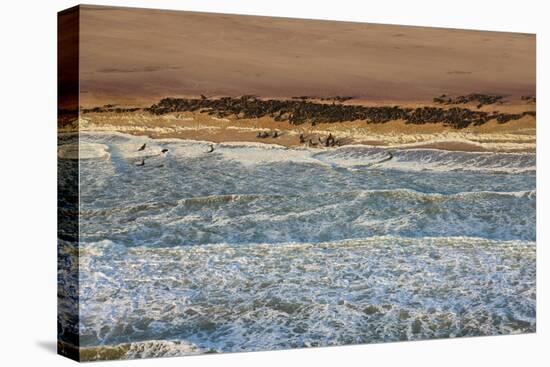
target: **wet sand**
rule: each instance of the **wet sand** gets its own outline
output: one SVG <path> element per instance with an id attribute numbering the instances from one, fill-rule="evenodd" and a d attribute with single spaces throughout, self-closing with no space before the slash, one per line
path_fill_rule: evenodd
<path id="1" fill-rule="evenodd" d="M 318 139 L 324 140 L 331 133 L 342 145 L 363 144 L 377 146 L 408 148 L 427 148 L 462 151 L 530 152 L 535 151 L 536 133 L 536 121 L 534 117 L 528 116 L 502 124 L 492 120 L 481 126 L 473 126 L 463 129 L 456 129 L 438 124 L 426 124 L 420 125 L 408 124 L 403 121 L 391 121 L 379 124 L 370 124 L 365 121 L 349 121 L 337 123 L 324 123 L 313 126 L 308 123 L 296 126 L 284 121 L 276 121 L 268 117 L 254 119 L 217 118 L 206 114 L 187 112 L 171 113 L 159 116 L 142 111 L 127 113 L 90 113 L 82 114 L 79 123 L 81 131 L 115 131 L 137 135 L 144 135 L 154 138 L 175 138 L 208 141 L 216 143 L 227 142 L 256 142 L 281 145 L 288 147 L 308 147 L 328 149 Z M 257 133 L 269 132 L 271 137 L 259 138 Z M 303 134 L 306 143 L 300 143 L 299 134 Z M 274 139 L 272 135 L 276 130 L 279 136 Z M 310 138 L 314 145 L 309 145 Z"/>

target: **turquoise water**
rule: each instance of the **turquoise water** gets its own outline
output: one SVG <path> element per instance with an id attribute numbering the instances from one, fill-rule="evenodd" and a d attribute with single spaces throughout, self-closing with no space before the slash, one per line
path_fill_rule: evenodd
<path id="1" fill-rule="evenodd" d="M 535 154 L 449 152 L 426 149 L 403 150 L 353 146 L 331 149 L 293 149 L 257 144 L 215 144 L 211 154 L 207 142 L 166 139 L 158 140 L 111 133 L 81 133 L 79 300 L 80 346 L 99 349 L 127 343 L 131 346 L 125 357 L 176 355 L 206 352 L 228 352 L 449 337 L 535 332 Z M 60 157 L 70 158 L 70 147 L 60 147 Z M 137 149 L 146 142 L 143 152 Z"/>

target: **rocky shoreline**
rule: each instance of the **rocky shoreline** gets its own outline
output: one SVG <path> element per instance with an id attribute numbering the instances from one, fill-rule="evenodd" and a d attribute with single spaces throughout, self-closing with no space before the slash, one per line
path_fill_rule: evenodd
<path id="1" fill-rule="evenodd" d="M 434 103 L 453 105 L 453 107 L 440 107 L 426 106 L 414 108 L 395 106 L 367 106 L 341 103 L 352 98 L 345 96 L 318 98 L 307 96 L 293 97 L 287 100 L 279 99 L 263 99 L 253 96 L 210 98 L 203 96 L 199 98 L 165 98 L 147 108 L 123 108 L 110 105 L 86 109 L 82 109 L 82 113 L 95 113 L 108 112 L 121 113 L 142 110 L 155 115 L 162 115 L 175 112 L 197 112 L 207 114 L 219 118 L 251 119 L 269 117 L 276 121 L 286 121 L 293 125 L 328 123 L 363 120 L 368 124 L 379 124 L 401 119 L 407 124 L 434 124 L 438 123 L 458 129 L 482 125 L 491 120 L 495 120 L 501 124 L 527 116 L 536 117 L 536 111 L 525 111 L 518 113 L 512 113 L 488 112 L 457 105 L 478 102 L 477 109 L 486 104 L 503 103 L 501 96 L 477 94 L 453 98 L 444 96 L 434 98 Z M 530 102 L 535 97 L 530 97 Z"/>

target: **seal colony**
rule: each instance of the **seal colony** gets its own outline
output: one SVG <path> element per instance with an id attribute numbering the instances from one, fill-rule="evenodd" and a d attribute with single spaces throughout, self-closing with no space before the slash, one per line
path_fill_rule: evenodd
<path id="1" fill-rule="evenodd" d="M 246 141 L 288 146 L 304 146 L 312 148 L 330 148 L 353 144 L 388 146 L 408 144 L 423 144 L 439 149 L 473 151 L 533 151 L 535 142 L 536 110 L 536 97 L 528 95 L 515 98 L 494 94 L 470 93 L 466 95 L 453 96 L 445 94 L 433 98 L 432 102 L 414 103 L 374 103 L 348 96 L 319 97 L 311 96 L 298 96 L 286 98 L 265 98 L 249 95 L 234 97 L 227 96 L 167 97 L 151 105 L 139 107 L 110 104 L 100 106 L 81 108 L 79 121 L 60 118 L 60 128 L 73 131 L 78 127 L 83 130 L 109 130 L 160 138 L 173 137 L 215 142 Z"/>
<path id="2" fill-rule="evenodd" d="M 479 111 L 464 107 L 441 108 L 428 106 L 413 108 L 406 108 L 398 106 L 385 106 L 375 107 L 359 105 L 346 105 L 339 103 L 354 98 L 337 96 L 332 98 L 318 98 L 323 101 L 332 100 L 332 103 L 315 102 L 311 101 L 311 97 L 293 97 L 289 100 L 263 99 L 253 96 L 209 98 L 201 94 L 201 98 L 165 98 L 143 110 L 156 115 L 162 115 L 175 112 L 200 112 L 220 118 L 232 117 L 238 119 L 262 118 L 266 116 L 271 117 L 275 121 L 287 121 L 294 125 L 300 125 L 309 121 L 314 126 L 319 123 L 331 123 L 348 121 L 363 120 L 369 123 L 383 123 L 394 120 L 403 120 L 408 124 L 440 123 L 460 130 L 471 125 L 477 126 L 494 119 L 500 124 L 526 116 L 536 117 L 536 111 L 524 111 L 520 113 L 504 113 Z M 460 96 L 455 99 L 440 97 L 434 98 L 434 102 L 457 105 L 475 101 L 479 101 L 478 108 L 485 104 L 492 104 L 502 100 L 502 96 L 472 94 L 468 96 Z M 90 109 L 83 109 L 82 113 L 99 112 L 112 112 L 117 113 L 138 111 L 134 108 L 127 109 L 94 107 Z M 522 96 L 525 100 L 530 96 Z"/>
<path id="3" fill-rule="evenodd" d="M 429 148 L 470 151 L 533 152 L 535 148 L 536 108 L 535 37 L 529 34 L 307 20 L 184 12 L 157 11 L 150 17 L 150 10 L 89 6 L 82 6 L 81 47 L 78 110 L 74 105 L 60 104 L 59 130 L 114 131 L 157 138 L 176 138 L 213 142 L 250 142 L 322 149 L 357 144 L 391 147 L 420 144 Z M 325 142 L 330 133 L 336 141 Z M 136 21 L 144 28 L 135 29 Z M 153 34 L 144 29 L 156 29 Z"/>

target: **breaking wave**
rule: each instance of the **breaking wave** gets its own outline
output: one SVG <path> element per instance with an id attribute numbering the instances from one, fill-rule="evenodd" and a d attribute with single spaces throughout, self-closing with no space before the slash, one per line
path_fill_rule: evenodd
<path id="1" fill-rule="evenodd" d="M 233 143 L 215 144 L 213 153 L 208 142 L 140 137 L 118 134 L 81 132 L 80 143 L 89 152 L 80 163 L 79 244 L 60 241 L 59 285 L 60 289 L 60 335 L 69 342 L 78 333 L 83 359 L 93 360 L 292 348 L 420 339 L 533 332 L 536 328 L 536 197 L 535 154 L 525 153 L 472 153 L 419 149 L 386 149 L 354 145 L 333 149 L 289 149 L 273 145 Z M 60 153 L 61 165 L 75 166 L 68 145 L 77 143 L 74 137 L 60 136 Z M 79 305 L 78 320 L 74 320 L 76 301 Z"/>
<path id="2" fill-rule="evenodd" d="M 216 143 L 216 154 L 227 160 L 237 162 L 246 166 L 284 162 L 289 163 L 318 164 L 334 167 L 357 169 L 364 169 L 374 167 L 381 169 L 393 169 L 409 171 L 466 171 L 508 173 L 533 173 L 536 169 L 536 155 L 532 153 L 494 153 L 449 151 L 434 149 L 388 149 L 357 145 L 327 149 L 287 148 L 277 145 L 258 143 L 241 143 Z M 159 139 L 153 140 L 146 137 L 136 137 L 118 133 L 95 133 L 83 132 L 82 136 L 85 140 L 94 141 L 110 141 L 116 144 L 122 156 L 129 159 L 145 156 L 155 151 L 154 147 L 169 146 L 174 149 L 174 155 L 189 158 L 204 156 L 210 143 L 190 140 L 168 139 Z M 152 149 L 147 152 L 137 152 L 134 146 L 142 142 L 148 142 Z"/>
<path id="3" fill-rule="evenodd" d="M 432 149 L 391 149 L 371 148 L 359 146 L 352 146 L 315 154 L 316 158 L 324 162 L 331 163 L 337 166 L 355 169 L 370 168 L 374 166 L 378 168 L 403 170 L 408 171 L 471 171 L 505 173 L 521 173 L 534 172 L 536 168 L 535 153 L 493 153 L 448 151 Z"/>
<path id="4" fill-rule="evenodd" d="M 493 241 L 480 238 L 458 237 L 428 237 L 419 239 L 388 236 L 361 239 L 319 243 L 250 244 L 246 245 L 219 244 L 170 248 L 128 247 L 109 241 L 88 244 L 81 249 L 81 344 L 117 344 L 129 340 L 182 340 L 196 347 L 193 351 L 243 351 L 386 341 L 528 332 L 535 329 L 535 245 L 522 241 Z M 167 355 L 163 346 L 158 355 Z"/>
<path id="5" fill-rule="evenodd" d="M 110 208 L 94 209 L 82 209 L 81 214 L 82 225 L 89 229 L 82 234 L 84 241 L 95 241 L 104 237 L 104 227 L 110 228 L 112 238 L 129 246 L 136 246 L 144 243 L 150 246 L 164 246 L 195 245 L 221 242 L 240 243 L 269 242 L 274 243 L 293 241 L 310 242 L 337 240 L 382 235 L 399 235 L 411 237 L 436 236 L 457 236 L 462 235 L 506 240 L 513 239 L 535 240 L 535 215 L 536 191 L 502 192 L 465 192 L 453 194 L 423 193 L 407 189 L 391 190 L 367 190 L 286 195 L 267 195 L 259 194 L 237 195 L 214 195 L 181 199 L 170 202 L 154 202 Z"/>

